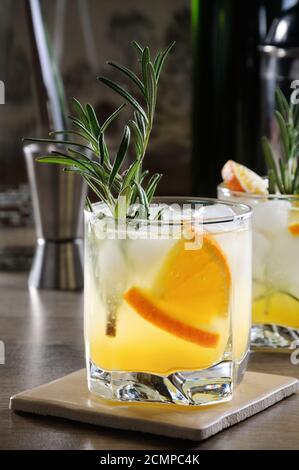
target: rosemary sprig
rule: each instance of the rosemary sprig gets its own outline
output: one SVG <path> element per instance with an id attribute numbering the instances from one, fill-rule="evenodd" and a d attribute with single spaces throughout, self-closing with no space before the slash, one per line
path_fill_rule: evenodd
<path id="1" fill-rule="evenodd" d="M 38 142 L 51 143 L 56 146 L 50 155 L 41 156 L 36 160 L 43 163 L 63 164 L 65 170 L 80 174 L 100 200 L 106 204 L 115 218 L 126 217 L 133 206 L 140 206 L 131 217 L 148 217 L 150 204 L 162 175 L 155 173 L 148 179 L 148 172 L 143 170 L 143 163 L 153 125 L 157 99 L 158 84 L 162 68 L 166 59 L 174 44 L 167 47 L 164 51 L 159 52 L 153 61 L 148 47 L 143 48 L 134 41 L 133 46 L 136 49 L 141 70 L 139 76 L 124 66 L 110 61 L 106 62 L 127 77 L 134 85 L 138 94 L 138 98 L 132 95 L 123 87 L 106 77 L 98 77 L 99 81 L 121 96 L 134 110 L 132 118 L 125 127 L 120 144 L 115 156 L 111 157 L 110 153 L 105 141 L 105 134 L 110 125 L 119 115 L 126 103 L 120 106 L 101 124 L 93 107 L 89 103 L 84 106 L 77 99 L 73 98 L 73 105 L 74 115 L 69 116 L 73 126 L 73 130 L 61 130 L 50 132 L 50 139 L 23 139 Z M 131 138 L 131 131 L 134 136 L 135 161 L 123 172 L 122 167 L 127 155 Z M 65 140 L 68 135 L 80 139 L 80 143 L 73 139 Z M 91 204 L 87 201 L 87 207 L 91 208 Z M 63 139 L 57 139 L 61 134 Z"/>
<path id="2" fill-rule="evenodd" d="M 281 153 L 276 159 L 269 140 L 265 137 L 262 138 L 262 146 L 265 159 L 268 170 L 269 190 L 270 193 L 290 194 L 299 194 L 299 106 L 288 102 L 281 90 L 277 87 L 275 95 L 277 108 L 274 113 L 275 118 L 280 132 Z"/>

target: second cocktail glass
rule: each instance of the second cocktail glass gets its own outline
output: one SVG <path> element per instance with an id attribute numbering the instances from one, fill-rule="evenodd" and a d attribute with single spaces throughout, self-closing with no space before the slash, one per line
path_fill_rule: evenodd
<path id="1" fill-rule="evenodd" d="M 299 196 L 293 195 L 261 195 L 232 191 L 223 184 L 218 186 L 219 199 L 227 199 L 231 201 L 245 203 L 251 206 L 253 210 L 253 323 L 251 335 L 252 348 L 273 351 L 279 351 L 293 349 L 299 342 L 299 239 L 298 235 L 299 219 Z"/>

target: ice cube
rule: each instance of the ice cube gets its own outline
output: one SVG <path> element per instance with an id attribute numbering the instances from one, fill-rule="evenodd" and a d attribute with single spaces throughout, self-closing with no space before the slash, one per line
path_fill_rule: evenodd
<path id="1" fill-rule="evenodd" d="M 127 268 L 124 253 L 122 249 L 123 240 L 111 240 L 107 239 L 101 243 L 100 251 L 99 249 L 98 254 L 98 263 L 99 275 L 100 279 L 104 281 L 108 284 L 109 283 L 113 284 L 121 289 L 127 276 Z"/>
<path id="2" fill-rule="evenodd" d="M 155 218 L 155 215 L 163 208 L 162 216 L 162 220 L 167 221 L 178 222 L 182 222 L 182 220 L 188 220 L 197 218 L 201 219 L 204 208 L 203 204 L 194 205 L 187 202 L 182 205 L 175 203 L 167 205 L 166 204 L 152 205 L 151 208 L 151 219 Z"/>
<path id="3" fill-rule="evenodd" d="M 267 295 L 267 288 L 265 284 L 261 282 L 257 281 L 253 281 L 252 292 L 254 301 L 261 298 Z"/>
<path id="4" fill-rule="evenodd" d="M 220 204 L 214 204 L 204 207 L 203 216 L 204 228 L 208 231 L 214 233 L 220 232 L 224 232 L 235 228 L 235 218 L 236 214 L 232 207 L 228 205 Z M 222 221 L 218 219 L 226 219 Z"/>
<path id="5" fill-rule="evenodd" d="M 299 298 L 299 238 L 292 235 L 286 229 L 284 233 L 277 234 L 277 235 L 273 240 L 270 247 L 270 251 L 267 257 L 265 272 L 267 283 L 271 289 L 285 292 Z"/>
<path id="6" fill-rule="evenodd" d="M 277 233 L 287 230 L 288 215 L 292 204 L 288 201 L 274 200 L 272 201 L 261 202 L 254 207 L 253 216 L 253 229 L 265 235 L 266 237 L 271 238 L 275 237 Z"/>
<path id="7" fill-rule="evenodd" d="M 270 247 L 270 243 L 268 239 L 262 234 L 254 230 L 253 235 L 253 250 L 252 254 L 253 260 L 253 278 L 257 281 L 264 282 L 265 272 L 265 265 L 267 257 L 269 254 Z"/>
<path id="8" fill-rule="evenodd" d="M 123 300 L 123 295 L 128 286 L 128 269 L 123 250 L 122 248 L 123 240 L 113 239 L 115 240 L 107 239 L 101 243 L 100 249 L 97 254 L 98 269 L 97 278 L 97 290 L 101 303 L 102 301 L 107 315 L 106 322 L 106 331 L 110 336 L 115 334 L 117 314 L 119 307 Z"/>
<path id="9" fill-rule="evenodd" d="M 136 277 L 140 276 L 141 279 L 151 275 L 153 271 L 157 271 L 162 264 L 167 254 L 171 248 L 177 241 L 175 238 L 163 239 L 139 239 L 134 240 L 126 239 L 126 258 L 133 272 Z"/>
<path id="10" fill-rule="evenodd" d="M 226 217 L 234 219 L 235 215 L 236 215 L 235 212 L 231 206 L 223 204 L 214 204 L 210 205 L 204 206 L 203 214 L 204 220 L 212 219 L 216 219 Z"/>

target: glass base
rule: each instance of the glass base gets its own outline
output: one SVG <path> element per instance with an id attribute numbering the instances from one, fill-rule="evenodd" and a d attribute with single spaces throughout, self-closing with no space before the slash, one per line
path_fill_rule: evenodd
<path id="1" fill-rule="evenodd" d="M 299 330 L 297 329 L 282 327 L 276 325 L 266 324 L 260 324 L 256 325 L 253 325 L 251 329 L 251 349 L 257 351 L 281 352 L 286 351 L 288 352 L 295 349 L 298 347 L 299 341 Z"/>
<path id="2" fill-rule="evenodd" d="M 90 363 L 88 377 L 88 385 L 91 392 L 102 398 L 120 402 L 140 402 L 187 405 L 207 405 L 227 401 L 232 398 L 232 361 L 224 361 L 215 365 L 210 368 L 199 371 L 179 371 L 166 376 L 147 373 L 131 372 L 105 371 Z"/>
<path id="3" fill-rule="evenodd" d="M 250 352 L 249 347 L 249 341 L 248 343 L 248 347 L 241 361 L 235 361 L 234 364 L 234 377 L 233 381 L 235 385 L 236 386 L 240 384 L 243 379 L 244 376 L 246 371 L 249 359 Z"/>

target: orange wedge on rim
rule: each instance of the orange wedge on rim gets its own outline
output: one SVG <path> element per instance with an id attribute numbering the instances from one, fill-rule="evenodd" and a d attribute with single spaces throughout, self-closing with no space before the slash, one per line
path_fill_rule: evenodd
<path id="1" fill-rule="evenodd" d="M 146 320 L 171 334 L 204 347 L 215 348 L 219 342 L 220 334 L 213 329 L 213 321 L 216 317 L 224 319 L 228 314 L 230 297 L 231 275 L 225 256 L 216 242 L 208 235 L 203 235 L 203 244 L 198 250 L 185 250 L 185 240 L 179 240 L 170 251 L 157 277 L 151 290 L 145 290 L 133 285 L 124 295 L 124 298 L 134 311 Z"/>
<path id="2" fill-rule="evenodd" d="M 228 160 L 224 166 L 223 166 L 221 174 L 226 186 L 233 191 L 237 191 L 258 194 L 268 194 L 267 186 L 267 182 L 262 178 L 254 172 L 245 166 L 238 163 L 232 160 Z"/>

